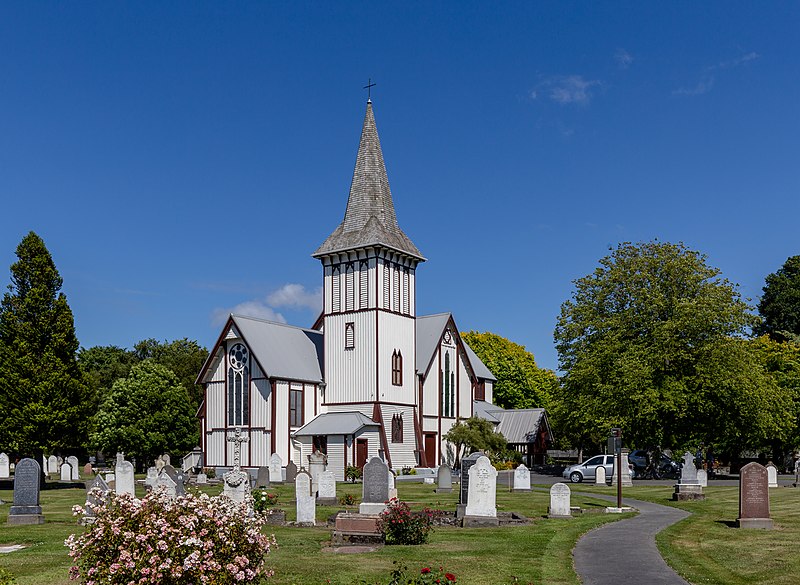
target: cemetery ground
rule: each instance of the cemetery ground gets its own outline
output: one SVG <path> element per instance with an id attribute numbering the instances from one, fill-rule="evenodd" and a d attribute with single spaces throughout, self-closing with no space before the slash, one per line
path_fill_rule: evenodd
<path id="1" fill-rule="evenodd" d="M 357 583 L 386 582 L 396 560 L 414 572 L 423 567 L 442 567 L 457 575 L 458 583 L 578 584 L 578 579 L 573 569 L 571 551 L 580 535 L 605 522 L 619 520 L 619 516 L 602 514 L 606 502 L 583 496 L 580 492 L 614 495 L 614 489 L 582 484 L 573 486 L 572 504 L 587 511 L 567 520 L 544 518 L 550 498 L 545 490 L 510 494 L 506 488 L 498 485 L 497 502 L 499 512 L 514 511 L 533 519 L 532 524 L 509 527 L 473 529 L 438 527 L 425 546 L 386 546 L 374 552 L 339 554 L 326 549 L 332 529 L 324 525 L 316 528 L 271 527 L 279 546 L 270 553 L 268 563 L 276 575 L 266 582 L 277 584 Z M 771 531 L 733 529 L 738 510 L 738 487 L 707 487 L 704 502 L 671 502 L 672 487 L 638 482 L 624 492 L 624 496 L 680 507 L 693 513 L 689 518 L 663 531 L 657 538 L 659 549 L 669 564 L 689 582 L 733 585 L 749 583 L 780 584 L 795 583 L 800 564 L 794 549 L 800 537 L 800 489 L 785 487 L 770 490 L 772 514 L 777 528 Z M 69 561 L 63 542 L 69 534 L 81 530 L 71 512 L 71 506 L 85 502 L 84 489 L 49 489 L 40 493 L 46 524 L 37 526 L 6 526 L 9 503 L 0 506 L 0 545 L 23 544 L 25 549 L 0 556 L 0 566 L 13 572 L 19 584 L 67 585 Z M 457 490 L 450 494 L 434 494 L 432 485 L 398 482 L 399 496 L 417 509 L 427 506 L 449 511 L 455 509 Z M 273 485 L 269 490 L 279 493 L 278 507 L 286 511 L 288 520 L 294 520 L 294 485 Z M 351 494 L 360 499 L 360 485 L 338 483 L 338 495 Z M 317 522 L 321 523 L 342 507 L 317 507 Z M 12 491 L 2 490 L 0 499 L 11 502 Z M 207 486 L 203 490 L 213 495 L 221 491 L 218 486 Z M 636 551 L 630 551 L 631 563 L 637 563 Z M 137 495 L 144 495 L 144 489 L 137 484 Z"/>

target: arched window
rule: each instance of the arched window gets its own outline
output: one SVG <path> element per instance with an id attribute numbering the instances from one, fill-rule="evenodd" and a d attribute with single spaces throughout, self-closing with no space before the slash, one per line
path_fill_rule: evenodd
<path id="1" fill-rule="evenodd" d="M 395 350 L 392 355 L 392 384 L 396 386 L 402 386 L 402 356 L 400 350 Z"/>
<path id="2" fill-rule="evenodd" d="M 443 384 L 442 401 L 443 402 L 442 406 L 443 416 L 448 418 L 454 416 L 453 401 L 451 395 L 453 391 L 452 386 L 452 379 L 450 369 L 450 356 L 449 352 L 445 352 L 444 359 L 445 364 L 442 379 Z"/>
<path id="3" fill-rule="evenodd" d="M 355 345 L 355 341 L 354 322 L 346 322 L 345 325 L 345 349 L 354 349 Z"/>
<path id="4" fill-rule="evenodd" d="M 246 347 L 240 343 L 236 343 L 230 349 L 228 363 L 228 402 L 227 406 L 228 414 L 228 426 L 243 426 L 249 424 L 249 353 Z"/>
<path id="5" fill-rule="evenodd" d="M 403 419 L 402 414 L 396 414 L 392 416 L 391 429 L 391 443 L 403 443 Z"/>

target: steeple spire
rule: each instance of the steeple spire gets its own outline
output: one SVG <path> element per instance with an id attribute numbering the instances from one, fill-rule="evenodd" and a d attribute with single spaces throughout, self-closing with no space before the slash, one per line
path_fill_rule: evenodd
<path id="1" fill-rule="evenodd" d="M 374 117 L 371 100 L 368 102 L 344 220 L 337 228 L 311 256 L 318 257 L 329 253 L 365 247 L 372 245 L 382 246 L 402 252 L 420 260 L 424 260 L 420 252 L 398 225 Z"/>

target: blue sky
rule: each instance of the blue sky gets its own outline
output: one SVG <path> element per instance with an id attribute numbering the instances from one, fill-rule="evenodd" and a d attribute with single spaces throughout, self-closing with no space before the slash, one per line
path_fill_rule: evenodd
<path id="1" fill-rule="evenodd" d="M 378 83 L 371 94 L 400 225 L 428 259 L 416 272 L 419 313 L 453 312 L 462 330 L 493 331 L 529 348 L 543 367 L 558 367 L 551 334 L 561 305 L 570 296 L 573 280 L 591 272 L 611 247 L 622 241 L 681 241 L 699 251 L 756 302 L 766 276 L 799 252 L 800 6 L 797 2 L 632 3 L 383 3 L 27 2 L 0 5 L 0 282 L 5 285 L 19 239 L 32 229 L 44 238 L 62 275 L 81 344 L 130 346 L 144 338 L 192 338 L 209 347 L 218 336 L 221 316 L 235 307 L 307 327 L 315 320 L 321 265 L 309 256 L 343 217 L 365 107 L 367 78 Z"/>

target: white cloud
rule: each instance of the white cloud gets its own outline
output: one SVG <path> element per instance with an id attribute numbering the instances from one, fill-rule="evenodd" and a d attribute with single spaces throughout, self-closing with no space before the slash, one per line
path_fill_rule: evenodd
<path id="1" fill-rule="evenodd" d="M 273 307 L 283 307 L 306 308 L 314 310 L 320 310 L 322 306 L 322 288 L 320 287 L 312 291 L 307 291 L 303 285 L 289 283 L 267 296 L 266 302 Z"/>
<path id="2" fill-rule="evenodd" d="M 682 96 L 693 96 L 702 95 L 709 92 L 713 88 L 715 80 L 713 76 L 710 76 L 698 82 L 695 86 L 686 88 L 686 87 L 673 90 L 672 94 Z"/>
<path id="3" fill-rule="evenodd" d="M 553 77 L 544 81 L 531 91 L 530 95 L 532 99 L 538 99 L 541 94 L 560 104 L 575 104 L 586 105 L 591 101 L 592 95 L 592 89 L 603 85 L 599 80 L 588 80 L 579 75 L 570 75 Z"/>
<path id="4" fill-rule="evenodd" d="M 751 52 L 737 58 L 727 61 L 722 62 L 711 68 L 727 69 L 734 68 L 759 58 L 761 56 L 755 52 Z"/>
<path id="5" fill-rule="evenodd" d="M 242 302 L 231 308 L 217 308 L 212 313 L 212 323 L 216 326 L 223 325 L 230 313 L 283 323 L 287 322 L 286 318 L 276 309 L 282 307 L 297 309 L 310 309 L 314 311 L 320 311 L 322 307 L 322 291 L 321 287 L 311 291 L 306 290 L 304 286 L 299 284 L 288 283 L 262 298 Z"/>
<path id="6" fill-rule="evenodd" d="M 622 48 L 618 48 L 615 53 L 614 58 L 617 65 L 620 69 L 628 69 L 634 60 L 633 56 L 629 52 Z"/>

